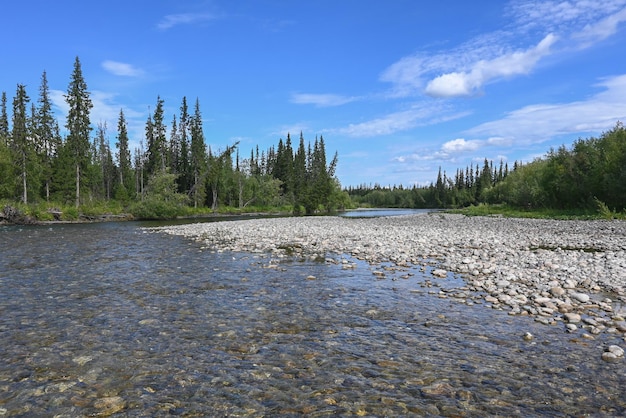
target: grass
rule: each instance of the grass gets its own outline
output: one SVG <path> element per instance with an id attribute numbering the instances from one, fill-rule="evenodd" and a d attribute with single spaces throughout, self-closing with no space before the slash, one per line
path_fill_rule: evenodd
<path id="1" fill-rule="evenodd" d="M 576 209 L 566 210 L 545 208 L 525 209 L 499 204 L 480 204 L 464 208 L 447 210 L 451 213 L 458 213 L 470 216 L 497 216 L 521 218 L 552 219 L 577 220 L 606 219 L 617 219 L 626 220 L 626 212 L 618 212 L 609 210 L 606 206 L 599 205 L 597 209 Z"/>
<path id="2" fill-rule="evenodd" d="M 79 220 L 81 216 L 117 215 L 124 214 L 124 208 L 119 202 L 113 201 L 106 202 L 100 201 L 89 204 L 81 205 L 78 209 L 74 205 L 70 205 L 58 202 L 50 202 L 42 201 L 34 203 L 24 204 L 24 203 L 7 200 L 0 200 L 0 211 L 6 206 L 10 206 L 14 208 L 22 215 L 36 220 L 41 222 L 52 221 L 75 221 Z M 55 217 L 55 213 L 58 218 Z"/>

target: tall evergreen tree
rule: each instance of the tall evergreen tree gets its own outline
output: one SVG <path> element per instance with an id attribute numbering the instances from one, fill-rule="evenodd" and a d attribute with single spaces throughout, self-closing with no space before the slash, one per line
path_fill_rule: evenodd
<path id="1" fill-rule="evenodd" d="M 149 176 L 160 171 L 165 171 L 167 164 L 167 146 L 166 127 L 164 123 L 164 101 L 159 96 L 157 99 L 157 104 L 152 118 L 149 118 L 146 128 L 147 152 L 146 170 Z"/>
<path id="2" fill-rule="evenodd" d="M 119 189 L 120 197 L 123 201 L 128 195 L 130 190 L 132 173 L 131 166 L 131 155 L 129 145 L 129 140 L 127 128 L 127 124 L 122 108 L 120 110 L 117 127 L 117 140 L 116 144 L 119 175 Z"/>
<path id="3" fill-rule="evenodd" d="M 186 97 L 183 97 L 180 108 L 180 112 L 178 129 L 180 145 L 177 168 L 177 172 L 179 175 L 177 180 L 179 192 L 184 193 L 188 192 L 192 186 L 192 177 L 190 162 L 190 148 L 189 143 L 190 119 Z"/>
<path id="4" fill-rule="evenodd" d="M 81 181 L 85 176 L 85 171 L 90 160 L 89 156 L 90 148 L 90 133 L 92 129 L 90 122 L 90 112 L 93 107 L 82 72 L 80 60 L 76 57 L 73 71 L 67 93 L 65 99 L 69 107 L 66 124 L 68 134 L 65 145 L 68 149 L 70 155 L 75 169 L 75 184 L 76 188 L 75 197 L 76 208 L 80 205 L 81 189 Z"/>
<path id="5" fill-rule="evenodd" d="M 206 147 L 202 125 L 202 118 L 200 108 L 199 99 L 196 99 L 194 114 L 190 122 L 191 142 L 190 165 L 192 176 L 192 184 L 190 192 L 195 207 L 204 200 L 204 182 L 206 177 L 207 161 Z M 217 197 L 217 189 L 215 188 L 214 193 Z"/>
<path id="6" fill-rule="evenodd" d="M 94 160 L 94 166 L 95 178 L 92 186 L 97 196 L 108 200 L 111 198 L 115 176 L 115 168 L 112 155 L 107 137 L 107 127 L 106 122 L 98 124 L 96 136 L 94 140 L 94 147 L 95 149 L 93 153 L 96 158 Z"/>
<path id="7" fill-rule="evenodd" d="M 180 152 L 180 136 L 179 136 L 177 119 L 176 115 L 173 115 L 170 132 L 169 140 L 168 159 L 168 165 L 170 172 L 178 175 L 178 171 Z"/>
<path id="8" fill-rule="evenodd" d="M 31 100 L 28 96 L 24 85 L 18 83 L 16 94 L 13 101 L 12 131 L 11 136 L 11 144 L 15 157 L 14 159 L 16 163 L 17 175 L 20 181 L 20 186 L 22 195 L 21 199 L 24 203 L 28 203 L 28 187 L 29 175 L 35 154 L 31 133 L 29 127 L 29 119 L 27 113 L 27 103 Z"/>
<path id="9" fill-rule="evenodd" d="M 52 181 L 53 169 L 53 161 L 61 145 L 58 124 L 54 117 L 46 73 L 45 70 L 42 75 L 40 87 L 39 91 L 38 106 L 34 123 L 36 134 L 38 139 L 39 149 L 38 153 L 41 161 L 44 190 L 42 191 L 47 202 L 50 198 L 50 186 Z"/>
<path id="10" fill-rule="evenodd" d="M 208 170 L 207 175 L 208 179 L 207 183 L 211 191 L 209 198 L 212 210 L 216 210 L 219 203 L 220 190 L 224 189 L 225 177 L 225 173 L 232 170 L 232 154 L 238 145 L 238 141 L 236 143 L 230 146 L 226 147 L 226 150 L 216 155 L 213 155 L 209 147 L 208 166 Z M 226 167 L 230 163 L 230 169 Z"/>
<path id="11" fill-rule="evenodd" d="M 301 206 L 307 206 L 307 202 L 309 190 L 307 179 L 307 160 L 305 144 L 302 132 L 301 132 L 297 151 L 295 155 L 293 164 L 294 166 L 293 172 L 294 200 L 293 208 L 294 214 L 299 214 Z"/>
<path id="12" fill-rule="evenodd" d="M 9 139 L 9 133 L 10 135 L 9 126 L 9 121 L 7 111 L 7 99 L 6 92 L 3 91 L 1 95 L 0 104 L 0 142 L 8 147 Z"/>

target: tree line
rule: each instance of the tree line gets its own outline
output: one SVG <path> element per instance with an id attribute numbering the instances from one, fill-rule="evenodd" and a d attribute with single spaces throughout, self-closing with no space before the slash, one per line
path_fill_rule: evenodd
<path id="1" fill-rule="evenodd" d="M 32 102 L 23 84 L 18 84 L 13 101 L 10 121 L 6 92 L 2 92 L 0 107 L 0 199 L 25 203 L 54 202 L 73 204 L 76 208 L 96 202 L 113 201 L 120 203 L 140 217 L 173 217 L 186 207 L 215 210 L 221 205 L 242 209 L 249 207 L 287 207 L 297 214 L 311 214 L 321 210 L 331 211 L 350 202 L 335 175 L 338 159 L 337 154 L 327 163 L 324 137 L 316 137 L 313 143 L 305 141 L 301 132 L 297 148 L 293 148 L 290 136 L 266 150 L 253 149 L 248 158 L 240 157 L 238 142 L 216 151 L 206 146 L 199 100 L 196 99 L 192 112 L 184 96 L 178 114 L 173 116 L 169 128 L 165 122 L 164 100 L 158 97 L 154 111 L 149 113 L 145 126 L 145 134 L 135 149 L 131 149 L 127 121 L 121 108 L 117 122 L 114 148 L 109 141 L 109 127 L 104 123 L 98 123 L 94 130 L 89 116 L 93 106 L 82 71 L 80 60 L 76 58 L 65 98 L 68 108 L 64 137 L 53 112 L 46 72 L 43 72 L 37 100 Z"/>
<path id="2" fill-rule="evenodd" d="M 366 205 L 374 207 L 423 208 L 441 208 L 462 207 L 486 201 L 489 190 L 506 179 L 509 174 L 508 164 L 501 161 L 498 166 L 494 166 L 493 162 L 485 159 L 482 166 L 468 166 L 463 169 L 457 169 L 454 176 L 450 176 L 439 168 L 436 181 L 428 186 L 415 186 L 407 188 L 403 186 L 383 186 L 379 184 L 369 185 L 364 184 L 357 187 L 348 187 L 347 190 L 352 200 L 361 205 Z M 516 170 L 521 164 L 516 161 L 512 170 Z"/>
<path id="3" fill-rule="evenodd" d="M 626 130 L 621 122 L 617 122 L 615 127 L 596 138 L 577 139 L 570 148 L 563 145 L 557 149 L 551 149 L 544 157 L 525 164 L 515 161 L 512 171 L 502 160 L 497 167 L 485 158 L 482 169 L 478 165 L 457 170 L 453 178 L 440 170 L 436 181 L 428 186 L 407 188 L 400 186 L 381 187 L 380 185 L 351 187 L 347 190 L 352 199 L 359 204 L 377 207 L 430 208 L 447 208 L 462 207 L 484 203 L 493 204 L 506 204 L 520 209 L 598 210 L 615 213 L 626 210 Z"/>

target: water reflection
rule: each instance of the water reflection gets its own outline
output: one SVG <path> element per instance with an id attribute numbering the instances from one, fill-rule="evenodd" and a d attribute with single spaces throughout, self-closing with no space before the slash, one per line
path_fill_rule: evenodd
<path id="1" fill-rule="evenodd" d="M 623 388 L 626 383 L 623 365 L 600 362 L 601 347 L 611 342 L 610 334 L 591 341 L 563 333 L 562 328 L 539 325 L 528 318 L 515 318 L 481 306 L 470 307 L 439 296 L 439 289 L 462 286 L 460 279 L 437 280 L 431 289 L 417 269 L 388 273 L 385 280 L 376 279 L 370 266 L 358 261 L 356 269 L 344 270 L 338 265 L 296 260 L 280 262 L 252 254 L 211 253 L 179 237 L 145 233 L 131 224 L 111 224 L 0 228 L 0 416 L 105 416 L 109 415 L 156 416 L 175 414 L 187 416 L 220 416 L 331 415 L 358 416 L 437 415 L 441 416 L 622 415 L 626 412 Z M 525 331 L 536 335 L 531 342 L 520 338 Z M 415 275 L 403 280 L 407 271 Z"/>
<path id="2" fill-rule="evenodd" d="M 341 213 L 340 216 L 349 217 L 367 218 L 372 217 L 398 216 L 420 214 L 429 213 L 437 210 L 432 209 L 415 209 L 393 208 L 370 208 L 366 209 L 362 208 L 362 209 L 349 210 Z"/>

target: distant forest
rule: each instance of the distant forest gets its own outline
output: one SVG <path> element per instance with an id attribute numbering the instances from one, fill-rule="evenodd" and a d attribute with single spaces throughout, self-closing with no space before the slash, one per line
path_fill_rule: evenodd
<path id="1" fill-rule="evenodd" d="M 97 205 L 102 202 L 114 203 L 141 218 L 171 217 L 184 212 L 183 208 L 215 210 L 222 205 L 240 209 L 247 208 L 287 207 L 296 214 L 329 211 L 348 205 L 349 199 L 336 178 L 337 154 L 327 163 L 324 137 L 306 143 L 301 132 L 297 147 L 293 148 L 290 136 L 266 150 L 253 149 L 247 157 L 240 156 L 238 144 L 228 145 L 222 151 L 206 148 L 199 99 L 191 112 L 186 97 L 182 98 L 179 114 L 173 116 L 168 128 L 165 123 L 164 101 L 159 97 L 145 124 L 145 135 L 138 148 L 131 150 L 124 111 L 120 109 L 113 150 L 109 142 L 109 127 L 101 122 L 94 130 L 89 115 L 93 106 L 82 72 L 80 60 L 77 56 L 65 97 L 69 109 L 64 128 L 67 134 L 63 137 L 53 112 L 46 72 L 43 72 L 37 102 L 32 102 L 23 84 L 18 84 L 12 104 L 11 125 L 9 121 L 6 91 L 2 93 L 0 108 L 0 199 L 28 205 L 72 205 L 77 209 Z"/>
<path id="2" fill-rule="evenodd" d="M 614 128 L 597 138 L 579 139 L 569 148 L 562 146 L 556 150 L 552 149 L 544 157 L 526 164 L 515 162 L 511 170 L 502 161 L 496 166 L 485 158 L 484 164 L 458 169 L 453 177 L 440 170 L 436 182 L 426 187 L 405 188 L 401 186 L 383 187 L 379 185 L 351 187 L 347 190 L 354 203 L 376 207 L 424 208 L 441 208 L 462 207 L 484 203 L 495 204 L 505 204 L 522 209 L 591 210 L 618 212 L 626 210 L 626 130 L 621 122 L 617 122 Z"/>
<path id="3" fill-rule="evenodd" d="M 116 128 L 114 148 L 109 142 L 109 126 L 101 123 L 94 129 L 90 119 L 92 104 L 77 56 L 65 97 L 68 107 L 63 136 L 53 113 L 46 73 L 42 74 L 37 100 L 31 100 L 24 85 L 17 84 L 10 120 L 6 92 L 2 92 L 0 107 L 0 200 L 2 206 L 23 205 L 37 218 L 51 217 L 62 206 L 65 219 L 72 219 L 82 212 L 129 212 L 139 218 L 165 218 L 229 208 L 247 212 L 279 209 L 297 214 L 312 214 L 359 206 L 411 208 L 456 208 L 482 204 L 504 204 L 523 209 L 596 210 L 612 213 L 626 210 L 626 132 L 621 121 L 598 138 L 578 139 L 570 148 L 563 146 L 530 163 L 515 162 L 511 168 L 507 163 L 484 160 L 483 164 L 459 169 L 452 175 L 439 170 L 436 181 L 425 187 L 365 185 L 343 189 L 335 175 L 338 159 L 337 153 L 327 162 L 324 137 L 306 142 L 301 132 L 296 146 L 289 135 L 267 150 L 252 149 L 246 157 L 240 155 L 238 142 L 216 151 L 206 146 L 199 100 L 189 109 L 186 97 L 182 98 L 178 114 L 173 116 L 169 125 L 165 125 L 164 101 L 158 96 L 153 112 L 148 115 L 140 146 L 131 150 L 124 111 L 120 110 Z"/>

